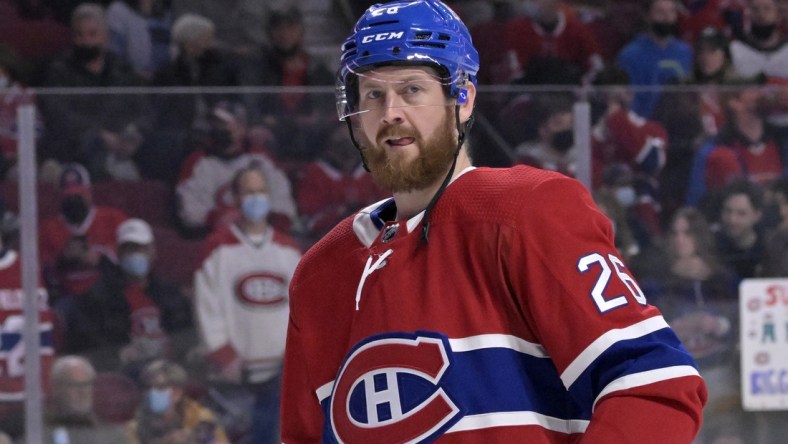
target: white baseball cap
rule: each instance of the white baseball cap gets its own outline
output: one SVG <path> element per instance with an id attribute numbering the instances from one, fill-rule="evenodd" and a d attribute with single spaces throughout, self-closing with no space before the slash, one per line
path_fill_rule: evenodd
<path id="1" fill-rule="evenodd" d="M 118 245 L 128 242 L 144 245 L 152 244 L 153 240 L 153 233 L 150 225 L 144 220 L 136 218 L 132 218 L 125 221 L 118 227 L 116 236 Z"/>

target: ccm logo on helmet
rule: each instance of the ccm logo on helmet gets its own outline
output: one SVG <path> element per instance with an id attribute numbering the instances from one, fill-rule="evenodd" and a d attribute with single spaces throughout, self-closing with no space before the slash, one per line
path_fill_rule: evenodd
<path id="1" fill-rule="evenodd" d="M 383 41 L 395 39 L 401 39 L 404 34 L 404 30 L 399 32 L 387 32 L 364 36 L 362 39 L 362 43 L 367 44 L 365 43 L 370 43 L 376 41 Z"/>
<path id="2" fill-rule="evenodd" d="M 263 306 L 281 303 L 286 299 L 285 284 L 285 279 L 280 276 L 267 273 L 254 273 L 240 278 L 236 286 L 236 294 L 240 301 L 248 305 Z"/>
<path id="3" fill-rule="evenodd" d="M 373 337 L 357 346 L 346 359 L 335 383 L 329 408 L 332 430 L 338 442 L 406 442 L 410 443 L 428 441 L 438 436 L 461 418 L 460 410 L 441 386 L 441 378 L 450 366 L 448 341 L 425 332 L 394 337 Z"/>

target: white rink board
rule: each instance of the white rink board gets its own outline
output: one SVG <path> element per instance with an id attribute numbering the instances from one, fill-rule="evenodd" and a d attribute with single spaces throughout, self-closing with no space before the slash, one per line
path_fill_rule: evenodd
<path id="1" fill-rule="evenodd" d="M 742 402 L 744 410 L 752 411 L 773 410 L 788 410 L 788 279 L 782 278 L 767 279 L 747 279 L 742 282 L 739 289 L 742 392 Z"/>

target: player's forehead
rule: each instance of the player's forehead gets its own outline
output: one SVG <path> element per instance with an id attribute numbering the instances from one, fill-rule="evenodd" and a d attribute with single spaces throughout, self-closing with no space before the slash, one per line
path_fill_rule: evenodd
<path id="1" fill-rule="evenodd" d="M 395 84 L 400 84 L 412 82 L 433 82 L 437 84 L 441 84 L 441 79 L 437 72 L 434 68 L 427 66 L 385 66 L 372 69 L 358 74 L 360 88 L 380 87 Z"/>

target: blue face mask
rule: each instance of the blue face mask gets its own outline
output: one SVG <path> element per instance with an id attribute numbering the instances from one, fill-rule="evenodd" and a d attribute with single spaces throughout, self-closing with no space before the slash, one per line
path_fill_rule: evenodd
<path id="1" fill-rule="evenodd" d="M 148 406 L 151 412 L 159 414 L 163 413 L 170 407 L 172 399 L 170 389 L 150 389 L 148 392 Z"/>
<path id="2" fill-rule="evenodd" d="M 267 217 L 270 211 L 270 203 L 268 195 L 263 193 L 255 193 L 243 197 L 241 205 L 241 211 L 245 219 L 251 222 L 261 222 Z"/>
<path id="3" fill-rule="evenodd" d="M 121 268 L 130 275 L 136 277 L 143 277 L 148 274 L 150 267 L 150 261 L 148 256 L 144 253 L 131 253 L 123 256 L 120 261 Z"/>

